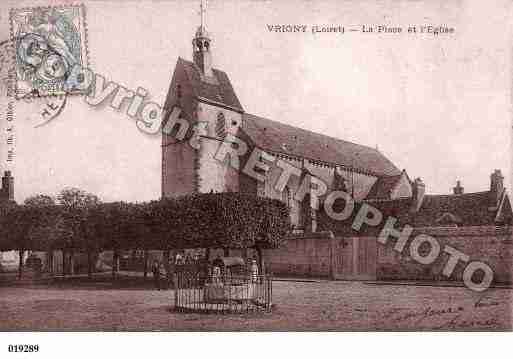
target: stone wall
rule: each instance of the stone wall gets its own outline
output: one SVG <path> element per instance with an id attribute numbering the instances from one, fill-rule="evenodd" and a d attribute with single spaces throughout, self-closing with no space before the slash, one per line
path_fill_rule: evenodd
<path id="1" fill-rule="evenodd" d="M 275 249 L 264 250 L 264 257 L 267 270 L 276 275 L 285 276 L 299 276 L 328 277 L 332 277 L 332 265 L 331 261 L 332 245 L 333 238 L 331 232 L 318 232 L 304 235 L 299 235 L 293 236 L 286 240 L 282 247 Z"/>
<path id="2" fill-rule="evenodd" d="M 319 232 L 293 236 L 289 237 L 281 248 L 265 250 L 264 255 L 267 270 L 279 276 L 294 276 L 336 278 L 350 279 L 358 277 L 356 273 L 351 273 L 351 261 L 353 248 L 351 244 L 353 238 L 345 238 L 333 237 L 330 232 Z M 447 228 L 437 227 L 416 229 L 410 240 L 420 233 L 435 237 L 439 242 L 442 249 L 448 245 L 468 255 L 471 261 L 475 260 L 485 262 L 494 270 L 494 283 L 512 283 L 513 251 L 512 227 L 483 227 Z M 370 254 L 366 261 L 375 261 L 376 280 L 403 280 L 436 281 L 444 280 L 461 281 L 465 264 L 460 262 L 456 267 L 451 277 L 447 278 L 441 275 L 448 258 L 448 254 L 441 254 L 437 260 L 431 265 L 424 265 L 416 263 L 409 255 L 409 243 L 401 256 L 393 249 L 395 242 L 391 237 L 387 245 L 377 244 L 377 251 L 365 251 Z M 368 275 L 362 268 L 364 261 L 360 260 L 358 271 Z M 365 238 L 368 242 L 376 238 Z M 239 252 L 231 255 L 240 255 Z"/>
<path id="3" fill-rule="evenodd" d="M 470 257 L 470 261 L 481 261 L 487 263 L 494 272 L 494 282 L 499 283 L 512 283 L 513 250 L 512 231 L 511 227 L 485 227 L 448 227 L 444 228 L 436 227 L 416 229 L 409 240 L 414 238 L 416 234 L 422 233 L 436 238 L 441 245 L 442 253 L 444 247 L 448 245 L 462 252 Z M 377 278 L 383 280 L 448 280 L 461 281 L 463 271 L 466 265 L 460 261 L 450 278 L 443 276 L 442 271 L 449 257 L 449 254 L 441 254 L 433 264 L 427 265 L 418 264 L 412 260 L 409 254 L 409 242 L 401 256 L 393 248 L 394 243 L 393 239 L 389 239 L 388 245 L 378 245 L 377 264 Z"/>
<path id="4" fill-rule="evenodd" d="M 264 258 L 267 271 L 279 276 L 288 276 L 317 277 L 347 279 L 358 279 L 357 273 L 369 274 L 363 269 L 364 263 L 375 272 L 377 280 L 402 280 L 431 281 L 446 280 L 461 281 L 463 270 L 466 265 L 460 262 L 449 279 L 441 275 L 448 258 L 448 254 L 442 254 L 432 265 L 424 265 L 414 262 L 409 255 L 409 244 L 407 244 L 402 256 L 393 250 L 395 242 L 391 237 L 386 245 L 377 244 L 377 251 L 363 251 L 370 254 L 365 259 L 359 258 L 356 273 L 351 261 L 355 259 L 354 250 L 354 242 L 359 241 L 360 253 L 363 248 L 374 242 L 376 238 L 341 238 L 335 237 L 328 231 L 290 236 L 280 248 L 264 250 Z M 495 283 L 512 283 L 513 249 L 512 228 L 481 227 L 447 228 L 430 228 L 416 229 L 410 239 L 421 233 L 435 237 L 443 248 L 448 245 L 468 255 L 471 261 L 476 260 L 486 262 L 494 272 Z M 230 256 L 247 256 L 252 257 L 257 254 L 252 250 L 230 250 Z M 62 271 L 62 259 L 60 251 L 55 253 L 54 264 L 56 272 Z M 100 262 L 108 264 L 112 253 L 102 253 Z M 211 259 L 223 254 L 222 249 L 211 250 Z M 75 263 L 86 265 L 85 257 L 77 254 Z M 153 251 L 151 258 L 161 259 L 161 251 Z M 376 262 L 376 266 L 368 265 L 372 261 Z"/>
<path id="5" fill-rule="evenodd" d="M 188 143 L 174 143 L 162 148 L 163 155 L 162 170 L 162 195 L 166 197 L 175 197 L 195 192 L 197 179 L 195 177 L 197 155 L 192 147 L 190 147 Z"/>

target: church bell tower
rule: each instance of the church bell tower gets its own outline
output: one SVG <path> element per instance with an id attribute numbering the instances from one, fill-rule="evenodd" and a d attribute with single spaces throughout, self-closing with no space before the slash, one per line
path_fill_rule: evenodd
<path id="1" fill-rule="evenodd" d="M 239 191 L 239 172 L 214 158 L 225 135 L 237 133 L 242 124 L 243 109 L 227 74 L 219 68 L 213 69 L 211 49 L 212 40 L 206 29 L 206 1 L 202 0 L 200 8 L 201 21 L 192 40 L 193 50 L 193 57 L 191 61 L 178 57 L 166 98 L 165 107 L 167 109 L 162 138 L 162 197 L 176 197 L 192 193 L 224 192 L 228 191 L 235 192 Z M 187 135 L 197 132 L 195 126 L 200 123 L 201 127 L 196 128 L 204 135 L 193 146 Z M 179 118 L 170 122 L 172 110 L 176 106 L 181 110 Z M 183 127 L 187 131 L 181 133 Z"/>
<path id="2" fill-rule="evenodd" d="M 210 36 L 206 30 L 206 5 L 203 0 L 202 0 L 200 7 L 201 23 L 196 32 L 194 37 L 192 41 L 193 49 L 193 61 L 200 71 L 201 75 L 209 78 L 213 77 L 212 70 L 211 40 Z"/>

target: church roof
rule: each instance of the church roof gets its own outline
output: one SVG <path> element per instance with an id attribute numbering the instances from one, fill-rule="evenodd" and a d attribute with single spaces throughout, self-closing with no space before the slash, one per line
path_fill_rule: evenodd
<path id="1" fill-rule="evenodd" d="M 200 99 L 204 99 L 227 106 L 241 112 L 243 111 L 242 105 L 237 97 L 230 81 L 226 73 L 217 69 L 212 69 L 215 78 L 214 81 L 206 81 L 202 79 L 199 70 L 194 63 L 179 57 L 178 59 L 177 66 L 182 66 L 191 85 L 194 96 Z"/>
<path id="2" fill-rule="evenodd" d="M 364 172 L 369 172 L 376 175 L 399 175 L 400 171 L 395 165 L 376 149 L 331 137 L 253 115 L 243 113 L 243 130 L 257 146 L 264 150 L 291 155 L 316 161 L 326 162 L 335 165 L 339 165 L 347 167 L 353 167 Z"/>

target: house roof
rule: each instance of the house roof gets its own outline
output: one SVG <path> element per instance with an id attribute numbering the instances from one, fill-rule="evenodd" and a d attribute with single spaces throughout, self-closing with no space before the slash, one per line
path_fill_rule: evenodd
<path id="1" fill-rule="evenodd" d="M 371 188 L 366 198 L 367 199 L 390 199 L 390 195 L 392 191 L 395 187 L 397 183 L 401 178 L 402 174 L 398 175 L 390 176 L 382 176 L 378 178 Z"/>
<path id="2" fill-rule="evenodd" d="M 253 115 L 243 113 L 243 129 L 257 146 L 264 150 L 291 155 L 316 161 L 326 162 L 335 165 L 350 167 L 377 175 L 397 175 L 401 172 L 395 165 L 376 149 L 331 137 Z"/>
<path id="3" fill-rule="evenodd" d="M 454 223 L 461 226 L 471 226 L 496 225 L 496 218 L 499 208 L 490 206 L 494 201 L 493 193 L 489 191 L 483 192 L 468 193 L 457 195 L 425 195 L 418 211 L 411 211 L 412 203 L 412 198 L 408 198 L 384 201 L 370 202 L 371 205 L 380 209 L 385 216 L 395 216 L 403 225 L 408 224 L 415 227 L 422 227 L 439 226 L 446 223 L 452 218 Z M 507 222 L 512 220 L 512 211 L 503 207 L 504 218 Z M 509 201 L 505 193 L 506 199 L 505 203 Z"/>
<path id="4" fill-rule="evenodd" d="M 436 224 L 441 215 L 447 214 L 455 217 L 461 220 L 460 225 L 467 226 L 494 225 L 498 209 L 499 208 L 493 207 L 495 201 L 493 192 L 488 191 L 482 192 L 468 193 L 457 195 L 426 195 L 419 210 L 414 219 L 415 226 L 430 226 Z M 511 220 L 511 212 L 509 217 Z"/>
<path id="5" fill-rule="evenodd" d="M 230 107 L 241 112 L 243 111 L 242 105 L 236 95 L 232 85 L 226 73 L 217 69 L 212 70 L 215 78 L 214 81 L 206 81 L 202 79 L 199 70 L 194 63 L 179 57 L 178 59 L 177 66 L 182 66 L 190 83 L 194 94 L 197 98 L 204 99 Z"/>
<path id="6" fill-rule="evenodd" d="M 367 202 L 371 206 L 378 209 L 383 215 L 382 225 L 375 227 L 364 226 L 362 231 L 354 231 L 351 226 L 358 211 L 364 202 L 355 203 L 355 209 L 351 217 L 344 221 L 329 220 L 324 212 L 323 219 L 320 223 L 320 230 L 331 230 L 340 235 L 377 235 L 389 216 L 397 219 L 396 227 L 407 225 L 414 227 L 437 227 L 452 224 L 460 226 L 491 226 L 505 224 L 511 224 L 513 220 L 513 214 L 509 198 L 504 191 L 500 208 L 490 206 L 494 201 L 494 194 L 489 191 L 470 193 L 458 195 L 425 195 L 420 209 L 416 212 L 412 211 L 412 198 L 402 198 L 391 200 L 382 200 Z"/>

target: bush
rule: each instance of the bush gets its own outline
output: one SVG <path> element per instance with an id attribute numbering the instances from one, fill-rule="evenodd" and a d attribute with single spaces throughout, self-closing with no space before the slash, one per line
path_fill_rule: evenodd
<path id="1" fill-rule="evenodd" d="M 254 247 L 271 248 L 279 246 L 283 238 L 290 228 L 288 209 L 281 201 L 257 197 L 252 195 L 231 193 L 222 193 L 197 194 L 180 197 L 176 199 L 165 199 L 150 203 L 151 209 L 148 213 L 148 222 L 153 229 L 152 233 L 158 238 L 162 248 L 246 248 Z"/>

